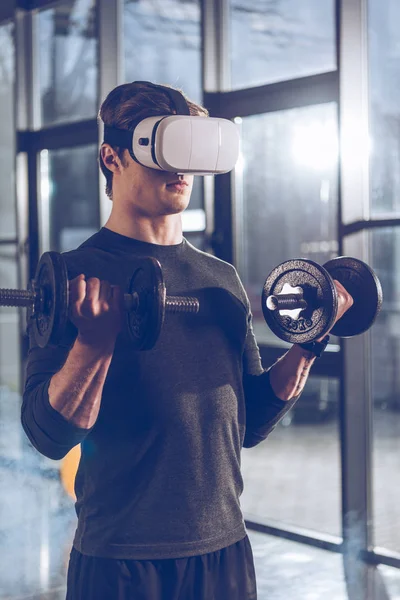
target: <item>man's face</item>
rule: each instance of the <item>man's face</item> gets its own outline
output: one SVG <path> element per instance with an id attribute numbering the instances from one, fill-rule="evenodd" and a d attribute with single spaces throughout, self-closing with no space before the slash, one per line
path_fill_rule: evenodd
<path id="1" fill-rule="evenodd" d="M 186 209 L 189 204 L 194 178 L 191 174 L 179 175 L 142 166 L 134 161 L 127 150 L 125 150 L 123 164 L 116 178 L 114 174 L 113 187 L 118 185 L 118 196 L 124 198 L 124 203 L 133 208 L 145 216 L 156 217 L 179 213 Z"/>

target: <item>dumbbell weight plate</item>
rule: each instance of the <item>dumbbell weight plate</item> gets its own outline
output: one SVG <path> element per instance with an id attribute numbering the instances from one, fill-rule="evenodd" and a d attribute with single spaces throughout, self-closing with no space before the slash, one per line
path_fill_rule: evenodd
<path id="1" fill-rule="evenodd" d="M 331 278 L 324 268 L 313 261 L 305 259 L 297 259 L 287 261 L 277 266 L 266 279 L 262 294 L 262 308 L 265 320 L 273 332 L 280 338 L 291 343 L 305 343 L 323 336 L 333 324 L 337 310 L 337 292 Z M 286 283 L 293 287 L 302 287 L 304 298 L 310 306 L 301 312 L 297 320 L 285 315 L 281 315 L 279 310 L 272 311 L 267 308 L 266 301 L 269 296 L 279 294 Z"/>
<path id="2" fill-rule="evenodd" d="M 39 347 L 43 348 L 48 344 L 58 344 L 61 340 L 63 336 L 67 325 L 68 315 L 69 288 L 67 267 L 65 262 L 60 254 L 56 252 L 46 252 L 41 257 L 36 269 L 35 276 L 35 281 L 36 291 L 42 290 L 43 302 L 37 301 L 34 307 L 29 307 L 27 313 L 28 323 L 33 329 L 35 340 Z"/>
<path id="3" fill-rule="evenodd" d="M 129 279 L 126 292 L 130 294 L 137 293 L 139 297 L 139 303 L 137 309 L 126 310 L 126 326 L 129 337 L 133 345 L 136 350 L 150 350 L 155 344 L 159 336 L 164 321 L 166 292 L 160 263 L 155 258 L 147 257 L 140 260 L 131 278 Z"/>
<path id="4" fill-rule="evenodd" d="M 369 329 L 375 320 L 381 309 L 383 296 L 381 285 L 378 278 L 372 269 L 365 263 L 357 259 L 349 257 L 337 257 L 324 264 L 325 269 L 327 270 L 332 278 L 337 280 L 343 285 L 353 298 L 354 304 L 339 320 L 332 329 L 331 333 L 341 337 L 351 337 L 362 333 Z"/>

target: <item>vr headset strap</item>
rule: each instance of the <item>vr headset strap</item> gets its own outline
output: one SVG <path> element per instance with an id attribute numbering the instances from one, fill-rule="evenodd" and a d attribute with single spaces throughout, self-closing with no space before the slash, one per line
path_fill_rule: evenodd
<path id="1" fill-rule="evenodd" d="M 104 127 L 104 143 L 107 143 L 113 146 L 129 149 L 132 147 L 132 131 L 128 130 L 124 130 L 110 126 L 106 125 Z"/>
<path id="2" fill-rule="evenodd" d="M 133 130 L 125 130 L 106 125 L 104 127 L 104 143 L 111 144 L 109 145 L 128 149 L 131 156 L 136 162 L 138 162 L 132 150 L 132 140 Z M 134 84 L 142 84 L 161 90 L 168 96 L 175 108 L 177 115 L 185 115 L 190 116 L 190 112 L 189 107 L 183 95 L 177 90 L 161 85 L 146 81 L 135 81 Z M 154 162 L 158 165 L 153 148 L 152 154 Z M 155 127 L 153 133 L 153 144 L 157 127 Z"/>
<path id="3" fill-rule="evenodd" d="M 131 150 L 132 148 L 132 140 L 133 130 L 125 130 L 106 125 L 104 127 L 104 142 L 113 146 L 117 146 Z M 162 90 L 166 94 L 167 94 L 174 105 L 176 110 L 176 114 L 190 116 L 190 111 L 187 103 L 183 95 L 177 90 L 161 85 L 156 84 L 146 81 L 138 81 L 133 83 L 148 85 L 148 86 Z"/>

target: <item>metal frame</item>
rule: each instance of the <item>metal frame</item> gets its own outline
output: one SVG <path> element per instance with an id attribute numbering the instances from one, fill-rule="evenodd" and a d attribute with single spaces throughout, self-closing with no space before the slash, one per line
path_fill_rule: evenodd
<path id="1" fill-rule="evenodd" d="M 228 66 L 229 48 L 229 0 L 201 0 L 202 41 L 203 67 L 202 73 L 203 77 L 203 88 L 205 91 L 204 97 L 207 105 L 207 92 L 220 92 L 230 87 L 230 70 Z"/>
<path id="2" fill-rule="evenodd" d="M 96 119 L 88 119 L 90 120 L 81 121 L 65 124 L 56 125 L 35 131 L 19 131 L 17 136 L 18 144 L 18 152 L 38 152 L 43 149 L 53 149 L 73 147 L 90 144 L 97 140 L 98 136 L 98 128 Z"/>
<path id="3" fill-rule="evenodd" d="M 398 227 L 400 224 L 400 218 L 379 218 L 371 220 L 360 220 L 354 221 L 350 223 L 341 225 L 341 237 L 348 237 L 357 233 L 363 231 L 380 228 L 394 227 Z"/>
<path id="4" fill-rule="evenodd" d="M 325 73 L 254 87 L 232 91 L 227 91 L 217 94 L 205 93 L 206 103 L 211 109 L 214 116 L 223 116 L 230 119 L 252 115 L 303 107 L 330 102 L 338 102 L 339 96 L 339 79 L 337 71 Z"/>
<path id="5" fill-rule="evenodd" d="M 99 99 L 103 100 L 111 89 L 122 83 L 123 79 L 123 26 L 122 22 L 123 6 L 123 0 L 115 0 L 111 3 L 110 0 L 98 0 L 99 28 Z M 112 206 L 111 202 L 105 193 L 104 184 L 104 178 L 99 169 L 98 177 L 100 198 L 100 220 L 102 225 L 106 222 Z M 97 137 L 97 144 L 101 144 L 103 133 L 103 128 L 99 118 Z"/>
<path id="6" fill-rule="evenodd" d="M 373 565 L 385 564 L 384 565 L 400 569 L 400 554 L 393 552 L 388 551 L 381 548 L 377 547 L 372 551 L 362 551 L 360 554 L 361 558 L 368 564 Z"/>
<path id="7" fill-rule="evenodd" d="M 50 8 L 60 3 L 59 0 L 16 0 L 18 7 L 27 10 L 41 9 L 46 8 Z"/>
<path id="8" fill-rule="evenodd" d="M 342 553 L 343 549 L 342 538 L 327 534 L 322 534 L 299 527 L 292 527 L 284 526 L 280 523 L 275 523 L 271 521 L 252 516 L 245 514 L 245 523 L 247 528 L 265 534 L 283 538 L 294 542 L 306 544 L 319 549 L 338 553 Z"/>
<path id="9" fill-rule="evenodd" d="M 227 34 L 228 29 L 226 25 L 228 0 L 201 0 L 202 74 L 203 104 L 212 114 L 212 107 L 209 103 L 212 97 L 207 91 L 219 92 L 229 86 L 229 76 L 226 58 L 229 52 Z M 206 247 L 217 255 L 221 251 L 216 235 L 218 218 L 215 211 L 214 198 L 221 193 L 219 178 L 206 177 L 203 182 L 204 206 L 206 217 Z M 222 184 L 230 185 L 227 179 L 222 176 Z M 222 192 L 230 194 L 230 187 Z"/>
<path id="10" fill-rule="evenodd" d="M 368 136 L 368 77 L 367 0 L 340 0 L 340 19 L 341 31 L 339 51 L 340 71 L 340 132 L 341 154 L 340 162 L 341 188 L 342 242 L 344 253 L 355 256 L 369 262 L 367 236 L 359 222 L 365 223 L 369 217 L 369 158 L 366 152 L 353 152 L 354 140 L 358 140 L 362 149 Z M 342 500 L 342 517 L 345 565 L 349 568 L 356 558 L 373 548 L 372 534 L 372 406 L 370 372 L 368 368 L 370 364 L 370 334 L 342 340 L 342 356 L 343 376 L 341 380 Z M 365 574 L 361 568 L 357 570 L 357 585 L 361 588 Z"/>
<path id="11" fill-rule="evenodd" d="M 29 183 L 27 193 L 28 221 L 28 237 L 24 242 L 24 247 L 27 251 L 26 255 L 20 257 L 20 269 L 26 273 L 27 279 L 31 280 L 34 276 L 36 265 L 39 259 L 39 236 L 29 236 L 30 232 L 39 232 L 38 200 L 38 171 L 36 153 L 27 143 L 24 148 L 20 148 L 21 140 L 20 131 L 26 131 L 28 135 L 33 135 L 32 131 L 38 124 L 37 87 L 37 79 L 35 75 L 37 70 L 36 51 L 37 47 L 35 38 L 34 17 L 33 13 L 29 11 L 18 9 L 15 16 L 15 33 L 17 62 L 16 89 L 17 156 L 22 152 L 26 154 L 26 171 Z M 17 197 L 21 197 L 20 186 L 22 182 L 17 171 Z"/>
<path id="12" fill-rule="evenodd" d="M 20 9 L 16 11 L 17 73 L 17 112 L 18 116 L 17 147 L 17 153 L 26 153 L 29 185 L 28 194 L 28 232 L 40 232 L 41 226 L 39 200 L 39 154 L 42 149 L 48 149 L 71 148 L 89 144 L 98 143 L 98 129 L 96 117 L 81 121 L 62 124 L 57 124 L 47 127 L 41 127 L 40 118 L 41 109 L 39 92 L 37 35 L 35 18 L 38 9 L 48 9 L 60 2 L 43 1 L 29 2 L 30 10 L 24 10 Z M 34 276 L 41 249 L 38 235 L 28 235 L 29 240 L 26 272 L 28 281 Z"/>

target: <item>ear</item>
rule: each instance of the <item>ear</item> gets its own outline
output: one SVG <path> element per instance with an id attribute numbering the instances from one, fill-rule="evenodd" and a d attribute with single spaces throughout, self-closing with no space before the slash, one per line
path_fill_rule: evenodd
<path id="1" fill-rule="evenodd" d="M 121 162 L 116 151 L 108 144 L 102 144 L 100 151 L 101 153 L 101 157 L 103 161 L 105 167 L 109 170 L 114 173 L 119 172 L 122 166 Z"/>

